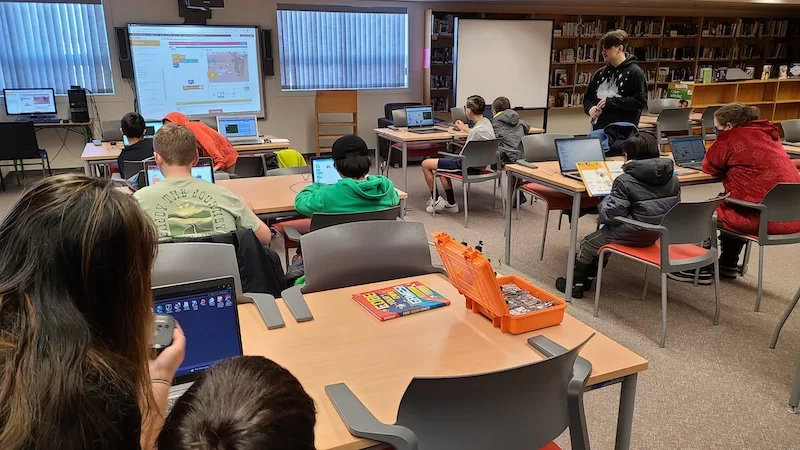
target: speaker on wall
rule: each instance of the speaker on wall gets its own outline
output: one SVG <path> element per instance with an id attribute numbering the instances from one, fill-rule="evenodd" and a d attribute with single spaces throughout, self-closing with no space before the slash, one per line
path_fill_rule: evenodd
<path id="1" fill-rule="evenodd" d="M 134 79 L 133 68 L 131 57 L 130 44 L 127 29 L 126 27 L 116 27 L 115 29 L 118 48 L 120 71 L 123 79 Z"/>
<path id="2" fill-rule="evenodd" d="M 264 29 L 261 33 L 262 68 L 263 74 L 265 76 L 274 76 L 274 63 L 272 47 L 272 33 L 270 29 Z"/>

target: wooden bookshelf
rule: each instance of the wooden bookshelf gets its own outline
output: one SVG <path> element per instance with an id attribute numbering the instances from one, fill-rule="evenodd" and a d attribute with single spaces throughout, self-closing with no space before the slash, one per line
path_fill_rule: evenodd
<path id="1" fill-rule="evenodd" d="M 714 106 L 718 106 L 733 102 L 739 102 L 759 107 L 761 118 L 778 122 L 791 119 L 800 119 L 800 79 L 771 79 L 769 80 L 756 80 L 737 82 L 699 83 L 690 85 L 693 92 L 692 99 L 692 107 L 698 109 Z"/>

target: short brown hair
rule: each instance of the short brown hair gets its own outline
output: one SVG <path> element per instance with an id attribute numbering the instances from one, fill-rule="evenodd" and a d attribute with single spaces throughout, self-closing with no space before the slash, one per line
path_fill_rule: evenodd
<path id="1" fill-rule="evenodd" d="M 627 48 L 628 40 L 628 34 L 623 30 L 617 30 L 610 31 L 604 34 L 600 40 L 603 48 L 606 49 L 622 45 L 624 49 Z"/>
<path id="2" fill-rule="evenodd" d="M 492 109 L 497 113 L 510 109 L 511 105 L 509 99 L 501 96 L 495 99 L 492 105 Z"/>
<path id="3" fill-rule="evenodd" d="M 220 362 L 207 370 L 177 402 L 166 420 L 158 439 L 158 449 L 183 450 L 314 450 L 315 407 L 313 401 L 296 378 L 287 370 L 269 359 L 258 356 L 244 356 Z"/>
<path id="4" fill-rule="evenodd" d="M 171 123 L 167 123 L 161 127 L 154 137 L 154 150 L 163 158 L 164 162 L 172 166 L 191 166 L 197 156 L 197 145 L 195 136 L 193 132 L 187 128 Z"/>
<path id="5" fill-rule="evenodd" d="M 716 111 L 714 115 L 721 126 L 729 123 L 736 127 L 743 125 L 751 121 L 759 119 L 760 112 L 758 108 L 738 102 L 734 102 L 723 106 Z"/>

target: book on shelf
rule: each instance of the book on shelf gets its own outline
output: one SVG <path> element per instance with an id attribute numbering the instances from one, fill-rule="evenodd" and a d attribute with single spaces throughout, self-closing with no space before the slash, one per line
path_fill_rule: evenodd
<path id="1" fill-rule="evenodd" d="M 579 31 L 581 37 L 600 37 L 607 31 L 612 28 L 611 20 L 607 19 L 595 19 L 597 20 L 581 22 Z M 618 23 L 615 23 L 613 29 L 617 28 Z"/>
<path id="2" fill-rule="evenodd" d="M 719 68 L 714 68 L 714 73 L 713 78 L 714 82 L 718 82 L 725 81 L 727 73 L 728 67 L 717 67 Z"/>
<path id="3" fill-rule="evenodd" d="M 551 94 L 548 99 L 550 107 L 575 107 L 582 106 L 584 97 L 584 93 L 578 93 L 560 92 L 555 95 Z"/>
<path id="4" fill-rule="evenodd" d="M 761 80 L 769 80 L 773 69 L 773 65 L 769 64 L 765 64 L 762 68 L 761 76 Z"/>
<path id="5" fill-rule="evenodd" d="M 554 86 L 565 86 L 570 85 L 567 72 L 565 69 L 555 69 L 552 84 Z"/>
<path id="6" fill-rule="evenodd" d="M 640 61 L 645 61 L 658 59 L 659 55 L 659 46 L 636 47 L 632 46 L 629 49 L 629 53 L 634 55 Z"/>
<path id="7" fill-rule="evenodd" d="M 449 97 L 435 97 L 431 99 L 431 105 L 434 112 L 450 112 L 450 106 Z"/>
<path id="8" fill-rule="evenodd" d="M 775 45 L 769 55 L 770 59 L 780 59 L 787 58 L 787 47 L 785 43 L 781 42 Z"/>
<path id="9" fill-rule="evenodd" d="M 578 37 L 580 32 L 580 22 L 561 22 L 561 33 L 562 37 Z"/>
<path id="10" fill-rule="evenodd" d="M 450 14 L 444 15 L 434 15 L 432 27 L 432 34 L 435 36 L 441 35 L 444 36 L 452 36 L 454 33 L 455 26 L 454 28 L 455 19 L 454 15 Z"/>
<path id="11" fill-rule="evenodd" d="M 733 59 L 761 59 L 763 55 L 763 48 L 761 45 L 751 44 L 738 44 L 733 50 Z"/>
<path id="12" fill-rule="evenodd" d="M 624 161 L 597 161 L 595 162 L 578 162 L 576 165 L 588 193 L 590 197 L 603 196 L 610 195 L 614 179 L 623 173 L 623 169 Z"/>
<path id="13" fill-rule="evenodd" d="M 648 98 L 651 99 L 659 99 L 666 98 L 666 89 L 657 86 L 652 89 L 648 91 Z"/>
<path id="14" fill-rule="evenodd" d="M 450 301 L 418 281 L 414 281 L 386 288 L 376 289 L 353 295 L 353 299 L 379 320 L 384 321 L 449 305 Z"/>
<path id="15" fill-rule="evenodd" d="M 685 87 L 669 87 L 667 90 L 667 94 L 666 98 L 673 99 L 680 99 L 680 107 L 687 107 L 691 105 L 692 95 L 692 90 L 688 88 L 688 86 L 684 84 L 678 84 L 677 86 L 687 86 Z"/>
<path id="16" fill-rule="evenodd" d="M 645 37 L 662 36 L 662 23 L 661 19 L 638 20 L 628 19 L 625 22 L 625 30 L 630 37 Z"/>
<path id="17" fill-rule="evenodd" d="M 449 75 L 432 75 L 431 78 L 431 89 L 444 90 L 452 90 L 453 86 L 452 81 L 453 77 Z"/>
<path id="18" fill-rule="evenodd" d="M 699 25 L 694 23 L 670 23 L 665 25 L 665 29 L 664 36 L 677 37 L 696 37 L 699 29 Z"/>
<path id="19" fill-rule="evenodd" d="M 712 83 L 713 81 L 713 68 L 709 66 L 707 67 L 700 67 L 699 70 L 699 78 L 701 81 L 701 83 Z"/>
<path id="20" fill-rule="evenodd" d="M 664 60 L 679 60 L 692 61 L 696 58 L 697 54 L 697 49 L 694 47 L 685 46 L 687 47 L 677 47 L 671 48 L 665 47 L 660 49 L 659 59 Z"/>
<path id="21" fill-rule="evenodd" d="M 431 63 L 436 64 L 453 64 L 453 48 L 433 48 L 431 52 Z"/>
<path id="22" fill-rule="evenodd" d="M 716 23 L 712 21 L 704 25 L 702 32 L 702 37 L 731 37 L 736 35 L 737 25 L 736 23 Z"/>
<path id="23" fill-rule="evenodd" d="M 667 66 L 663 67 L 659 67 L 658 69 L 657 82 L 667 82 L 667 78 L 669 75 L 669 68 L 670 67 Z"/>
<path id="24" fill-rule="evenodd" d="M 601 54 L 596 44 L 585 44 L 577 47 L 577 60 L 580 62 L 598 62 Z"/>
<path id="25" fill-rule="evenodd" d="M 588 85 L 591 79 L 592 73 L 590 72 L 578 72 L 577 74 L 576 72 L 575 83 L 577 85 Z"/>
<path id="26" fill-rule="evenodd" d="M 563 50 L 553 49 L 551 51 L 551 62 L 570 63 L 575 63 L 575 53 L 574 49 L 570 48 L 568 49 L 561 49 Z"/>
<path id="27" fill-rule="evenodd" d="M 732 57 L 732 48 L 712 47 L 708 47 L 700 46 L 699 57 L 701 59 L 724 60 L 730 60 Z"/>

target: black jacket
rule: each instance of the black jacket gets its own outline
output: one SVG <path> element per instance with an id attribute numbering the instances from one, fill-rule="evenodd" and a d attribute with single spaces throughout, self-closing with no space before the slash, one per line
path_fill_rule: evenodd
<path id="1" fill-rule="evenodd" d="M 146 138 L 141 140 L 134 144 L 124 148 L 117 159 L 118 166 L 123 179 L 128 178 L 134 175 L 133 173 L 129 174 L 124 174 L 124 161 L 141 161 L 153 157 L 154 150 L 153 143 L 153 139 Z"/>
<path id="2" fill-rule="evenodd" d="M 647 104 L 647 83 L 644 73 L 637 63 L 637 57 L 630 55 L 617 67 L 607 64 L 596 71 L 589 82 L 584 100 L 584 111 L 588 115 L 591 108 L 596 105 L 601 99 L 606 98 L 606 104 L 593 129 L 601 129 L 614 122 L 629 122 L 635 125 L 639 123 L 642 110 Z"/>
<path id="3" fill-rule="evenodd" d="M 652 245 L 659 237 L 659 233 L 638 229 L 616 221 L 615 217 L 625 217 L 650 224 L 659 224 L 667 212 L 680 201 L 680 186 L 677 178 L 674 174 L 674 166 L 671 160 L 664 158 L 653 158 L 642 160 L 630 160 L 623 167 L 624 173 L 615 179 L 612 188 L 611 194 L 602 201 L 599 207 L 600 221 L 604 224 L 603 235 L 609 242 L 637 247 L 646 247 Z"/>

